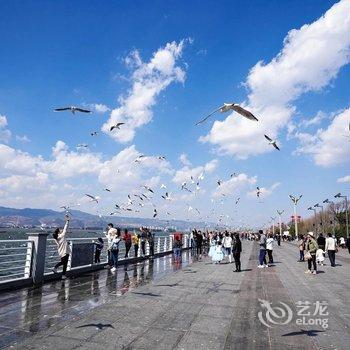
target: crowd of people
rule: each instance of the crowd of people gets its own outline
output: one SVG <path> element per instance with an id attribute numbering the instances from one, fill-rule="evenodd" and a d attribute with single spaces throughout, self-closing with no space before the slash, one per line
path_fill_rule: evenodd
<path id="1" fill-rule="evenodd" d="M 230 263 L 235 263 L 235 272 L 241 272 L 241 263 L 240 258 L 242 250 L 242 239 L 259 242 L 258 268 L 265 268 L 274 263 L 273 253 L 275 244 L 281 245 L 281 239 L 286 241 L 287 237 L 282 237 L 278 234 L 266 234 L 261 230 L 257 233 L 247 233 L 204 231 L 195 229 L 190 232 L 188 245 L 195 256 L 201 261 L 203 255 L 209 256 L 214 264 L 219 264 L 225 259 Z M 143 226 L 138 233 L 131 233 L 126 229 L 115 228 L 113 224 L 109 222 L 106 233 L 108 262 L 107 266 L 113 273 L 117 268 L 121 241 L 125 247 L 124 258 L 128 258 L 132 247 L 134 248 L 134 257 L 143 257 L 147 256 L 152 259 L 155 252 L 154 248 L 155 242 L 154 233 Z M 342 236 L 337 240 L 330 232 L 325 238 L 321 232 L 316 239 L 314 232 L 309 232 L 305 235 L 299 235 L 297 244 L 299 252 L 299 262 L 307 262 L 306 274 L 317 274 L 318 265 L 323 266 L 327 253 L 331 267 L 336 267 L 335 256 L 339 248 L 348 248 L 350 254 L 350 239 L 345 240 Z M 71 248 L 67 240 L 67 235 L 70 219 L 67 214 L 65 218 L 66 222 L 63 229 L 57 228 L 53 234 L 60 260 L 53 269 L 54 274 L 58 272 L 58 268 L 62 265 L 62 278 L 65 279 Z M 175 262 L 181 262 L 183 243 L 183 235 L 175 232 L 172 245 Z M 105 246 L 104 241 L 101 237 L 94 242 L 95 248 L 94 263 L 101 263 L 101 253 Z"/>

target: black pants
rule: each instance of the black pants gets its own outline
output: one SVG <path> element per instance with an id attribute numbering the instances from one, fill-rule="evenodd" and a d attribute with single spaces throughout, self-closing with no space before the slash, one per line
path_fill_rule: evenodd
<path id="1" fill-rule="evenodd" d="M 154 256 L 154 242 L 150 243 L 149 244 L 149 248 L 150 256 Z"/>
<path id="2" fill-rule="evenodd" d="M 311 254 L 311 259 L 308 259 L 308 268 L 310 271 L 313 264 L 313 266 L 314 271 L 317 271 L 316 256 L 315 254 Z"/>
<path id="3" fill-rule="evenodd" d="M 147 255 L 146 254 L 146 249 L 145 248 L 146 242 L 141 242 L 141 248 L 143 256 Z"/>
<path id="4" fill-rule="evenodd" d="M 239 252 L 234 252 L 233 254 L 235 262 L 236 270 L 237 271 L 241 271 L 241 266 L 240 257 L 241 253 Z"/>
<path id="5" fill-rule="evenodd" d="M 328 256 L 332 267 L 336 266 L 335 265 L 335 250 L 328 250 Z"/>
<path id="6" fill-rule="evenodd" d="M 273 250 L 267 249 L 268 256 L 269 260 L 269 263 L 273 263 L 273 254 L 272 256 Z"/>
<path id="7" fill-rule="evenodd" d="M 304 261 L 304 251 L 303 250 L 299 250 L 300 254 L 300 258 L 299 259 L 300 261 Z"/>
<path id="8" fill-rule="evenodd" d="M 62 274 L 64 275 L 66 274 L 67 266 L 69 258 L 69 254 L 67 254 L 63 257 L 61 257 L 61 261 L 55 265 L 55 269 L 56 269 L 61 266 L 63 266 L 63 270 Z"/>
<path id="9" fill-rule="evenodd" d="M 201 255 L 203 251 L 202 244 L 203 243 L 198 244 L 200 243 L 197 243 L 196 252 L 197 254 Z"/>
<path id="10" fill-rule="evenodd" d="M 100 263 L 100 260 L 101 250 L 97 250 L 95 251 L 95 255 L 94 262 L 96 263 Z"/>
<path id="11" fill-rule="evenodd" d="M 139 246 L 140 245 L 136 244 L 134 246 L 135 257 L 138 257 L 138 254 Z"/>
<path id="12" fill-rule="evenodd" d="M 125 245 L 125 250 L 126 248 L 125 253 L 125 258 L 128 258 L 128 256 L 131 246 L 131 242 L 126 242 Z"/>

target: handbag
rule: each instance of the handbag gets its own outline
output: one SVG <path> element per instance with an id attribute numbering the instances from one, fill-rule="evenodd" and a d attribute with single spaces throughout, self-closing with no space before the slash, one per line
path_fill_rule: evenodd
<path id="1" fill-rule="evenodd" d="M 311 252 L 307 251 L 306 252 L 304 255 L 304 259 L 309 260 L 312 258 L 310 253 Z"/>

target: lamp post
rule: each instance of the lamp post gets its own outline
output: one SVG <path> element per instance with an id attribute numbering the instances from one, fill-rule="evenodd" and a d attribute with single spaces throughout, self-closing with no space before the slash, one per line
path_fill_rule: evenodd
<path id="1" fill-rule="evenodd" d="M 335 235 L 335 215 L 333 215 L 333 218 L 331 222 L 330 222 L 332 226 L 333 235 Z M 333 204 L 334 206 L 334 202 L 329 200 L 330 199 L 326 199 L 322 202 L 325 204 Z"/>
<path id="2" fill-rule="evenodd" d="M 273 233 L 272 231 L 274 237 L 275 233 L 275 221 L 276 217 L 271 217 L 273 228 Z"/>
<path id="3" fill-rule="evenodd" d="M 349 233 L 348 216 L 348 205 L 347 196 L 345 195 L 341 195 L 341 193 L 339 193 L 334 196 L 336 198 L 345 198 L 345 209 L 346 227 L 347 238 L 349 238 Z"/>
<path id="4" fill-rule="evenodd" d="M 298 231 L 297 214 L 297 205 L 302 196 L 301 194 L 299 197 L 298 197 L 291 195 L 289 195 L 289 198 L 292 200 L 294 208 L 294 217 L 295 233 L 297 238 L 298 236 Z"/>
<path id="5" fill-rule="evenodd" d="M 310 210 L 314 211 L 314 215 L 315 221 L 314 226 L 315 224 L 315 228 L 316 232 L 318 230 L 317 225 L 317 219 L 316 212 L 317 212 L 315 208 L 314 210 L 314 208 L 310 206 L 309 208 L 308 206 L 308 210 Z"/>
<path id="6" fill-rule="evenodd" d="M 320 225 L 322 226 L 322 232 L 324 236 L 325 233 L 323 221 L 323 206 L 318 203 L 313 206 L 316 208 L 321 208 L 321 221 Z"/>
<path id="7" fill-rule="evenodd" d="M 279 225 L 280 239 L 282 236 L 282 221 L 281 217 L 284 212 L 284 210 L 281 211 L 277 210 L 277 214 L 279 215 Z"/>

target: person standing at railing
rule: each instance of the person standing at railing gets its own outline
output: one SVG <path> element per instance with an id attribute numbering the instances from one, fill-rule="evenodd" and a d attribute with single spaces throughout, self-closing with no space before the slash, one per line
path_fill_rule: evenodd
<path id="1" fill-rule="evenodd" d="M 129 253 L 132 243 L 132 239 L 131 235 L 126 228 L 124 231 L 123 239 L 125 246 L 125 259 L 128 258 Z"/>
<path id="2" fill-rule="evenodd" d="M 140 239 L 141 247 L 141 251 L 143 258 L 146 254 L 146 248 L 147 234 L 147 230 L 143 227 L 141 227 L 141 234 Z"/>
<path id="3" fill-rule="evenodd" d="M 95 241 L 94 240 L 95 250 L 95 255 L 94 262 L 96 263 L 100 263 L 101 250 L 102 252 L 104 245 L 103 239 L 100 237 L 99 237 L 97 242 Z"/>
<path id="4" fill-rule="evenodd" d="M 115 272 L 117 269 L 118 258 L 119 252 L 119 244 L 121 240 L 121 236 L 120 229 L 117 229 L 117 233 L 116 234 L 113 238 L 111 244 L 111 250 L 112 266 L 111 272 Z"/>
<path id="5" fill-rule="evenodd" d="M 63 266 L 62 279 L 66 279 L 66 273 L 69 257 L 71 253 L 71 249 L 69 243 L 67 242 L 66 235 L 68 230 L 70 219 L 71 218 L 67 215 L 66 214 L 65 219 L 66 221 L 63 230 L 59 228 L 56 229 L 53 234 L 53 238 L 54 238 L 57 245 L 58 253 L 61 259 L 61 261 L 55 265 L 54 269 L 53 267 L 53 272 L 56 273 L 59 271 L 57 271 L 58 267 Z"/>
<path id="6" fill-rule="evenodd" d="M 114 227 L 112 223 L 109 223 L 107 226 L 107 232 L 106 236 L 107 240 L 107 247 L 108 263 L 109 267 L 111 267 L 113 266 L 112 261 L 112 255 L 111 251 L 112 241 L 113 239 L 116 235 L 118 231 Z"/>
<path id="7" fill-rule="evenodd" d="M 134 234 L 132 237 L 132 242 L 134 246 L 135 257 L 137 258 L 138 257 L 138 253 L 140 240 L 140 235 L 135 233 Z"/>
<path id="8" fill-rule="evenodd" d="M 151 258 L 155 257 L 154 256 L 154 234 L 150 231 L 148 230 L 147 238 L 149 246 L 149 253 Z"/>

